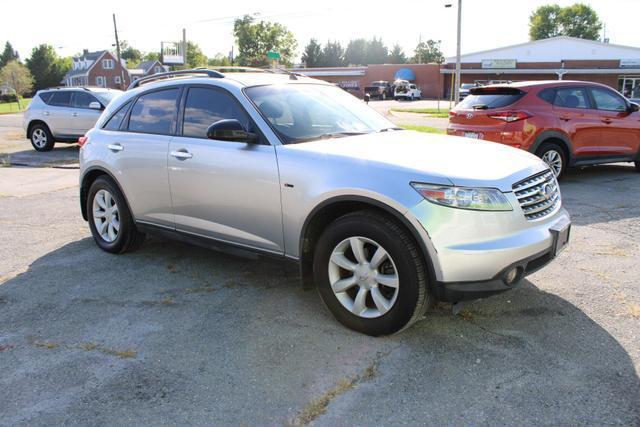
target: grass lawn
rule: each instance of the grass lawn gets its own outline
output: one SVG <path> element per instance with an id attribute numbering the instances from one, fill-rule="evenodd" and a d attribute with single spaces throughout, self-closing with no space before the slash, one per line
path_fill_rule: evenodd
<path id="1" fill-rule="evenodd" d="M 409 130 L 414 130 L 416 131 L 428 133 L 444 134 L 447 132 L 443 129 L 439 129 L 432 127 L 428 126 L 410 125 L 401 125 L 402 128 Z"/>
<path id="2" fill-rule="evenodd" d="M 18 102 L 8 103 L 0 103 L 0 114 L 4 114 L 15 113 L 19 112 L 24 111 L 29 104 L 32 98 L 23 98 L 20 102 L 22 109 L 18 108 Z"/>
<path id="3" fill-rule="evenodd" d="M 442 108 L 439 110 L 435 108 L 394 108 L 390 111 L 404 112 L 424 114 L 427 114 L 432 117 L 444 118 L 448 118 L 448 108 Z"/>

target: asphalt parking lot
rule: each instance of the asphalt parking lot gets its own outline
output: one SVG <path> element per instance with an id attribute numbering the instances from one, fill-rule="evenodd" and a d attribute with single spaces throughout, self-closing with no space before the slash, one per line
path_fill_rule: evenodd
<path id="1" fill-rule="evenodd" d="M 640 176 L 631 165 L 608 165 L 569 172 L 561 184 L 564 203 L 573 218 L 572 243 L 550 266 L 531 276 L 511 292 L 468 304 L 458 316 L 451 315 L 451 305 L 439 304 L 423 320 L 399 335 L 375 339 L 346 330 L 333 320 L 314 291 L 301 288 L 294 265 L 265 258 L 232 256 L 151 237 L 139 252 L 115 257 L 98 250 L 78 209 L 77 170 L 45 167 L 0 167 L 0 390 L 0 425 L 107 424 L 281 425 L 285 424 L 360 425 L 442 424 L 447 425 L 640 425 L 640 198 Z"/>

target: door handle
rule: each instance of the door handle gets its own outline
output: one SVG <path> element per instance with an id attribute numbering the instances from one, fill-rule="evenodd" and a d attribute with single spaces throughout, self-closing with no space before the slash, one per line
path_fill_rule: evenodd
<path id="1" fill-rule="evenodd" d="M 50 112 L 49 111 L 45 111 L 44 110 L 43 115 L 48 116 L 50 115 Z"/>
<path id="2" fill-rule="evenodd" d="M 570 119 L 570 117 L 568 116 L 563 116 L 565 115 L 559 117 L 561 121 L 562 120 L 565 121 L 569 121 Z"/>
<path id="3" fill-rule="evenodd" d="M 115 144 L 110 144 L 107 146 L 110 151 L 116 152 L 123 151 L 124 149 L 124 148 L 121 144 L 117 143 Z"/>
<path id="4" fill-rule="evenodd" d="M 189 159 L 193 157 L 193 155 L 186 150 L 184 149 L 180 149 L 182 150 L 172 151 L 171 150 L 170 155 L 180 160 L 184 160 Z"/>
<path id="5" fill-rule="evenodd" d="M 73 112 L 71 115 L 73 116 L 71 117 L 77 117 L 78 115 L 78 113 L 77 112 Z"/>
<path id="6" fill-rule="evenodd" d="M 602 118 L 601 121 L 606 124 L 608 124 L 612 123 L 612 119 L 608 118 Z"/>

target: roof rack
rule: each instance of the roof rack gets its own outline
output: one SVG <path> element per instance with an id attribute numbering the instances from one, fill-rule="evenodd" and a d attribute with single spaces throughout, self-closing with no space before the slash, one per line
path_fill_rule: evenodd
<path id="1" fill-rule="evenodd" d="M 214 67 L 208 67 L 196 68 L 197 70 L 201 70 L 206 69 L 213 70 L 221 72 L 271 72 L 267 69 L 257 68 L 253 67 L 237 66 L 216 66 Z"/>
<path id="2" fill-rule="evenodd" d="M 138 79 L 132 82 L 127 89 L 128 90 L 134 89 L 142 84 L 151 82 L 157 80 L 167 79 L 175 76 L 186 75 L 205 75 L 211 78 L 224 78 L 224 74 L 218 71 L 201 68 L 195 69 L 174 71 L 154 74 L 150 76 Z"/>

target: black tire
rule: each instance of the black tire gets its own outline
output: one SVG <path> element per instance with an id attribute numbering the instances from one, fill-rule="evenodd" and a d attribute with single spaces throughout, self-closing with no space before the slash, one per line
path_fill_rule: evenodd
<path id="1" fill-rule="evenodd" d="M 635 164 L 636 169 L 639 173 L 640 171 L 640 161 L 636 161 Z"/>
<path id="2" fill-rule="evenodd" d="M 86 205 L 89 226 L 95 242 L 104 251 L 118 254 L 133 251 L 139 248 L 143 243 L 145 236 L 137 230 L 135 223 L 125 200 L 118 187 L 109 177 L 101 176 L 96 179 L 92 184 L 88 193 Z M 119 228 L 116 239 L 111 242 L 104 239 L 98 231 L 94 219 L 94 213 L 93 204 L 95 196 L 100 190 L 105 190 L 112 196 L 116 203 L 118 212 Z"/>
<path id="3" fill-rule="evenodd" d="M 316 244 L 313 267 L 314 279 L 321 297 L 328 308 L 338 321 L 349 328 L 368 335 L 375 336 L 393 334 L 410 326 L 424 314 L 429 303 L 427 264 L 412 237 L 399 224 L 373 211 L 359 211 L 342 216 L 330 224 L 324 231 Z M 397 296 L 389 311 L 378 317 L 366 318 L 354 314 L 339 301 L 332 289 L 329 276 L 329 261 L 334 248 L 346 239 L 357 236 L 372 240 L 382 246 L 393 260 L 399 281 Z"/>
<path id="4" fill-rule="evenodd" d="M 54 138 L 49 129 L 47 125 L 39 123 L 33 126 L 30 131 L 30 140 L 33 147 L 36 151 L 43 152 L 50 151 L 54 148 L 55 142 Z"/>
<path id="5" fill-rule="evenodd" d="M 554 142 L 546 142 L 541 145 L 538 149 L 536 153 L 537 156 L 544 160 L 545 155 L 550 154 L 552 151 L 558 154 L 561 160 L 561 164 L 560 169 L 556 174 L 557 179 L 560 179 L 565 172 L 567 168 L 568 160 L 564 150 L 560 145 Z M 555 174 L 555 169 L 551 167 Z"/>

